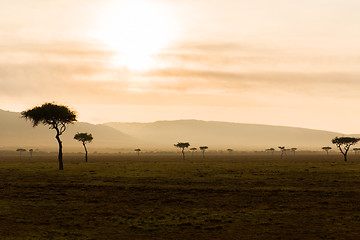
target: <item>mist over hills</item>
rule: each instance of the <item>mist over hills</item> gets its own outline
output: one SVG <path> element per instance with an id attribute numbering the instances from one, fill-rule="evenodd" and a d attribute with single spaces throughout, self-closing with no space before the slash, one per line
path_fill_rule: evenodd
<path id="1" fill-rule="evenodd" d="M 211 121 L 189 120 L 176 120 L 174 121 L 159 121 L 151 123 L 105 123 L 105 125 L 110 126 L 122 132 L 137 138 L 141 139 L 145 142 L 160 147 L 168 146 L 179 141 L 188 141 L 193 146 L 197 147 L 202 145 L 206 145 L 210 148 L 222 149 L 231 148 L 245 150 L 253 150 L 281 146 L 302 148 L 305 149 L 318 149 L 324 146 L 331 145 L 331 139 L 344 134 L 334 132 L 293 127 L 275 126 L 256 124 L 249 124 Z"/>
<path id="2" fill-rule="evenodd" d="M 236 150 L 263 150 L 270 147 L 285 146 L 288 148 L 294 147 L 305 150 L 319 150 L 321 147 L 331 145 L 331 139 L 344 134 L 334 132 L 293 127 L 274 126 L 257 124 L 249 124 L 211 121 L 189 120 L 175 120 L 173 121 L 160 121 L 149 123 L 130 123 L 112 122 L 94 125 L 89 123 L 81 122 L 69 125 L 62 137 L 64 145 L 64 151 L 82 151 L 82 147 L 80 143 L 74 140 L 73 137 L 77 132 L 86 132 L 90 133 L 94 136 L 94 140 L 91 144 L 90 149 L 102 148 L 115 149 L 126 149 L 131 150 L 139 147 L 145 150 L 174 150 L 173 144 L 181 141 L 185 141 L 190 143 L 192 147 L 198 147 L 202 145 L 208 146 L 210 150 L 223 150 L 229 148 Z M 57 149 L 57 143 L 54 138 L 55 132 L 42 125 L 33 128 L 31 123 L 20 117 L 20 113 L 6 111 L 0 110 L 0 148 L 21 147 L 38 148 L 45 147 Z"/>
<path id="3" fill-rule="evenodd" d="M 55 139 L 55 131 L 50 129 L 46 126 L 41 125 L 41 124 L 34 128 L 31 122 L 23 119 L 19 113 L 0 110 L 0 148 L 18 147 L 41 148 L 46 148 L 57 149 L 57 143 Z M 139 141 L 133 137 L 120 132 L 108 126 L 100 124 L 96 125 L 83 122 L 79 122 L 68 125 L 67 129 L 61 137 L 64 147 L 64 151 L 70 150 L 77 150 L 82 151 L 82 145 L 72 137 L 78 132 L 85 132 L 92 133 L 94 140 L 91 144 L 91 148 L 116 148 L 120 149 L 122 148 L 131 147 Z"/>

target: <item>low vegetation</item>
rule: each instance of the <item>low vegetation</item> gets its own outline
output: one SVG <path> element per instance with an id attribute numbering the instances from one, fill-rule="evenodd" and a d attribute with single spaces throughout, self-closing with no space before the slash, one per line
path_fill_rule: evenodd
<path id="1" fill-rule="evenodd" d="M 144 154 L 140 160 L 137 156 L 93 156 L 91 161 L 87 163 L 75 156 L 65 155 L 66 170 L 58 171 L 53 163 L 57 161 L 56 156 L 25 156 L 21 159 L 17 156 L 0 158 L 0 239 L 194 239 L 358 239 L 360 232 L 360 159 L 352 154 L 347 163 L 342 162 L 340 154 L 287 156 L 281 160 L 265 153 L 261 155 L 245 155 L 227 154 L 220 156 L 207 155 L 206 160 L 200 156 L 188 157 L 186 161 L 181 161 L 176 155 L 162 156 L 148 156 Z"/>

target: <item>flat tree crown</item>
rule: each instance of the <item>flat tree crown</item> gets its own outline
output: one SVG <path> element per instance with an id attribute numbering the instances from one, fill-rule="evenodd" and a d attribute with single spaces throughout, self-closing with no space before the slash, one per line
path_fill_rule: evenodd
<path id="1" fill-rule="evenodd" d="M 93 140 L 92 134 L 84 133 L 77 133 L 76 135 L 75 133 L 74 139 L 75 139 L 84 143 L 86 142 L 90 142 L 89 143 Z"/>
<path id="2" fill-rule="evenodd" d="M 209 148 L 206 146 L 200 146 L 201 151 L 202 150 L 205 150 Z"/>
<path id="3" fill-rule="evenodd" d="M 72 123 L 77 121 L 77 114 L 73 111 L 70 110 L 67 106 L 54 104 L 55 103 L 46 103 L 44 104 L 22 112 L 21 115 L 28 120 L 32 121 L 34 127 L 41 123 L 45 125 L 50 125 L 50 129 L 59 124 L 63 124 Z"/>
<path id="4" fill-rule="evenodd" d="M 348 144 L 353 144 L 357 143 L 360 139 L 359 138 L 351 137 L 334 137 L 336 138 L 332 139 L 332 143 L 337 145 Z"/>
<path id="5" fill-rule="evenodd" d="M 176 144 L 174 144 L 175 147 L 182 148 L 187 148 L 191 145 L 187 142 L 179 142 Z"/>

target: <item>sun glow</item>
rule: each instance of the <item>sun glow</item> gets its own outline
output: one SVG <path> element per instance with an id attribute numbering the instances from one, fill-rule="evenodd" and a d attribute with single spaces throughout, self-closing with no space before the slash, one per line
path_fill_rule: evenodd
<path id="1" fill-rule="evenodd" d="M 138 70 L 140 71 L 149 69 L 153 67 L 157 64 L 154 58 L 162 49 L 169 45 L 174 38 L 176 30 L 174 18 L 171 15 L 171 11 L 163 6 L 148 1 L 130 0 L 132 1 L 112 2 L 104 12 L 101 23 L 100 30 L 97 36 L 110 50 L 116 52 L 112 60 L 112 64 L 116 66 L 123 66 L 133 70 Z"/>

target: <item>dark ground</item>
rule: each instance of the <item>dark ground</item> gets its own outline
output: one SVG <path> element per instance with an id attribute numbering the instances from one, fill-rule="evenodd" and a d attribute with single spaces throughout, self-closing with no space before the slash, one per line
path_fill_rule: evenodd
<path id="1" fill-rule="evenodd" d="M 340 154 L 328 157 L 320 155 L 288 156 L 284 160 L 266 155 L 232 156 L 225 154 L 221 156 L 209 156 L 204 160 L 199 157 L 188 157 L 187 161 L 182 161 L 180 156 L 143 156 L 139 159 L 134 156 L 123 157 L 99 156 L 91 156 L 88 164 L 79 156 L 65 156 L 64 171 L 57 170 L 57 159 L 53 157 L 0 157 L 0 239 L 209 239 L 360 239 L 360 160 L 351 155 L 349 163 L 343 163 Z"/>

